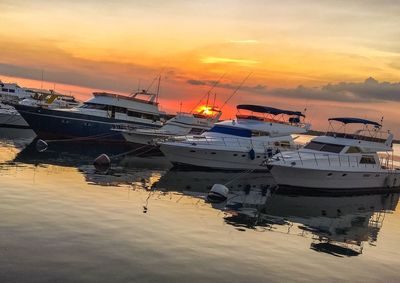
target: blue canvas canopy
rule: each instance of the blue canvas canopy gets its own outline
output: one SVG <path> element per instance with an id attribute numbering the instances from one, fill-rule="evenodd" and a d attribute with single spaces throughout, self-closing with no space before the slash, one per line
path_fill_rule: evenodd
<path id="1" fill-rule="evenodd" d="M 251 105 L 244 104 L 240 105 L 237 105 L 237 109 L 249 110 L 249 111 L 261 113 L 266 113 L 274 115 L 284 114 L 287 115 L 293 115 L 305 117 L 305 115 L 299 111 L 296 111 L 284 110 L 271 107 L 262 106 L 258 105 Z"/>
<path id="2" fill-rule="evenodd" d="M 337 121 L 346 124 L 356 123 L 357 124 L 372 125 L 376 126 L 381 127 L 382 125 L 376 122 L 359 118 L 344 117 L 342 118 L 330 118 L 327 120 L 332 121 Z"/>

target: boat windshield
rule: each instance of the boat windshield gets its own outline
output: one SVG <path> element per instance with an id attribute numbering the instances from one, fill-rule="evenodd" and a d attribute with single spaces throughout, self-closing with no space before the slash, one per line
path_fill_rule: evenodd
<path id="1" fill-rule="evenodd" d="M 323 152 L 336 153 L 340 153 L 343 149 L 346 146 L 342 145 L 332 144 L 318 142 L 312 141 L 311 142 L 307 144 L 304 148 L 307 149 L 319 151 Z"/>
<path id="2" fill-rule="evenodd" d="M 209 132 L 218 133 L 224 134 L 237 136 L 242 137 L 246 137 L 250 138 L 252 135 L 252 131 L 248 129 L 234 127 L 230 127 L 219 125 L 215 125 L 214 127 L 209 130 Z"/>

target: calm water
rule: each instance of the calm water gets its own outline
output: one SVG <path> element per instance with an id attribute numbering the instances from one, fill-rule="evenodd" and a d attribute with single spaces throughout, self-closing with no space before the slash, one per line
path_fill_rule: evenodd
<path id="1" fill-rule="evenodd" d="M 162 157 L 146 158 L 128 158 L 117 160 L 108 173 L 99 173 L 90 165 L 93 159 L 102 149 L 51 144 L 46 152 L 39 154 L 27 140 L 0 140 L 0 282 L 290 282 L 398 282 L 400 261 L 400 215 L 398 207 L 399 194 L 352 196 L 341 197 L 285 195 L 278 192 L 270 195 L 265 188 L 273 181 L 268 175 L 259 173 L 238 176 L 232 173 L 169 170 L 169 164 Z M 204 198 L 212 184 L 228 182 L 235 178 L 229 185 L 232 190 L 227 203 L 213 205 L 207 203 Z"/>

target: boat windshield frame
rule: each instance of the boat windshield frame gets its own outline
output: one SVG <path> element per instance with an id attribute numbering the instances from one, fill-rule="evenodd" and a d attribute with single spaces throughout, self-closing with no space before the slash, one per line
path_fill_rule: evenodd
<path id="1" fill-rule="evenodd" d="M 342 118 L 328 118 L 329 125 L 325 135 L 328 136 L 348 139 L 352 139 L 372 142 L 381 143 L 385 143 L 391 131 L 382 131 L 382 126 L 377 123 L 371 123 L 367 120 L 362 120 L 361 118 L 359 122 L 349 122 L 347 123 L 340 120 Z M 349 124 L 357 124 L 362 125 L 361 128 L 352 133 L 348 133 L 346 127 Z M 341 125 L 339 127 L 335 126 L 337 124 Z M 364 123 L 362 121 L 365 121 L 369 123 Z"/>

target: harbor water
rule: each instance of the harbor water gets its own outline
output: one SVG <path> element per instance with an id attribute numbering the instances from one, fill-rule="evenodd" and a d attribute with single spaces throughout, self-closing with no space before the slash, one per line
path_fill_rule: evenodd
<path id="1" fill-rule="evenodd" d="M 108 172 L 98 172 L 92 165 L 93 159 L 105 149 L 65 144 L 60 145 L 50 144 L 47 151 L 39 153 L 30 139 L 5 139 L 0 140 L 0 282 L 398 282 L 400 261 L 400 214 L 398 206 L 399 194 L 395 193 L 338 196 L 286 194 L 280 191 L 272 192 L 268 189 L 274 181 L 267 173 L 240 174 L 231 172 L 193 171 L 177 171 L 161 156 L 141 158 L 130 156 L 116 160 Z M 231 191 L 225 203 L 208 203 L 207 194 L 214 183 L 227 184 Z M 399 147 L 395 145 L 395 154 L 400 155 Z"/>

